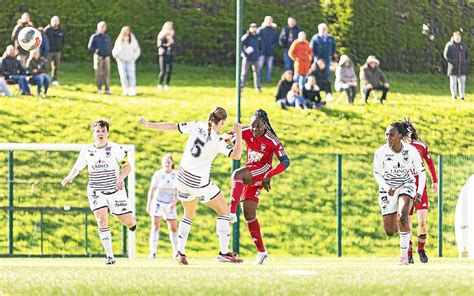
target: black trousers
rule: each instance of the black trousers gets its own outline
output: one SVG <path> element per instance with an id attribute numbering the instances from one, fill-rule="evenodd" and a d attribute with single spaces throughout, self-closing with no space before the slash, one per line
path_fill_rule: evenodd
<path id="1" fill-rule="evenodd" d="M 158 60 L 160 71 L 158 77 L 158 81 L 159 85 L 162 85 L 164 78 L 166 81 L 166 85 L 169 85 L 171 77 L 172 70 L 173 68 L 174 56 L 172 55 L 160 55 L 159 57 L 158 55 Z"/>
<path id="2" fill-rule="evenodd" d="M 382 93 L 382 98 L 381 96 L 380 101 L 386 100 L 387 93 L 389 90 L 389 88 L 387 88 L 383 85 L 379 85 L 377 86 L 373 86 L 373 88 L 371 89 L 365 89 L 365 94 L 364 99 L 366 103 L 367 101 L 371 91 L 374 90 L 380 90 L 384 93 Z"/>
<path id="3" fill-rule="evenodd" d="M 346 88 L 341 89 L 347 93 L 348 101 L 350 104 L 354 103 L 354 101 L 356 94 L 357 89 L 356 86 L 349 86 Z"/>

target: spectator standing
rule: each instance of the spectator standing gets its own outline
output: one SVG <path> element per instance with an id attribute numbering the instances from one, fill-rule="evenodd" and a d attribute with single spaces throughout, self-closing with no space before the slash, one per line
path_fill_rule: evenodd
<path id="1" fill-rule="evenodd" d="M 312 53 L 309 43 L 306 39 L 306 33 L 302 30 L 298 35 L 298 39 L 293 42 L 289 49 L 288 54 L 294 62 L 294 66 L 295 70 L 294 75 L 294 81 L 298 82 L 300 91 L 302 91 L 305 82 L 306 76 L 308 73 L 311 65 Z M 299 94 L 302 95 L 302 93 Z"/>
<path id="2" fill-rule="evenodd" d="M 121 30 L 118 36 L 113 49 L 112 53 L 117 62 L 117 66 L 120 78 L 122 89 L 122 95 L 136 96 L 136 92 L 135 88 L 136 86 L 136 82 L 135 61 L 139 58 L 141 51 L 137 40 L 134 35 L 131 31 L 129 26 L 124 26 Z"/>
<path id="3" fill-rule="evenodd" d="M 52 85 L 57 86 L 59 85 L 58 75 L 58 71 L 60 63 L 61 57 L 61 53 L 64 47 L 66 41 L 66 37 L 64 32 L 60 25 L 60 18 L 57 16 L 52 16 L 50 23 L 45 29 L 45 35 L 47 36 L 49 43 L 48 64 L 51 71 L 52 81 L 53 79 Z"/>
<path id="4" fill-rule="evenodd" d="M 28 83 L 26 76 L 26 72 L 24 67 L 22 67 L 20 61 L 16 57 L 16 48 L 12 45 L 8 45 L 2 59 L 2 74 L 5 79 L 14 81 L 14 82 L 18 83 L 20 90 L 20 95 L 31 95 L 30 89 Z"/>
<path id="5" fill-rule="evenodd" d="M 243 35 L 241 39 L 242 43 L 242 60 L 241 83 L 241 90 L 245 87 L 249 66 L 252 68 L 253 74 L 254 87 L 257 92 L 261 92 L 260 81 L 258 73 L 259 73 L 259 63 L 258 63 L 261 53 L 261 41 L 260 37 L 257 32 L 257 26 L 255 23 L 251 23 L 248 31 Z"/>
<path id="6" fill-rule="evenodd" d="M 290 70 L 286 70 L 282 75 L 280 80 L 277 85 L 277 92 L 275 97 L 277 102 L 280 106 L 281 108 L 286 109 L 287 102 L 286 98 L 287 94 L 291 89 L 293 84 L 293 72 Z"/>
<path id="7" fill-rule="evenodd" d="M 461 35 L 458 31 L 453 33 L 451 40 L 447 43 L 444 49 L 444 57 L 448 62 L 447 74 L 450 79 L 450 87 L 451 95 L 453 99 L 457 99 L 458 89 L 459 91 L 459 96 L 461 100 L 464 100 L 466 79 L 469 60 L 468 48 L 465 43 L 461 42 Z"/>
<path id="8" fill-rule="evenodd" d="M 330 68 L 331 62 L 333 57 L 336 52 L 336 46 L 334 37 L 328 33 L 328 26 L 324 23 L 318 24 L 318 33 L 313 36 L 310 43 L 312 48 L 315 59 L 316 60 L 320 58 L 324 60 L 326 67 L 326 79 L 331 82 L 330 72 Z"/>
<path id="9" fill-rule="evenodd" d="M 279 38 L 279 45 L 283 48 L 283 52 L 284 70 L 293 70 L 293 62 L 289 56 L 288 51 L 294 40 L 296 40 L 299 32 L 303 30 L 298 26 L 295 17 L 289 17 L 287 22 L 288 26 L 282 29 Z"/>
<path id="10" fill-rule="evenodd" d="M 159 66 L 160 70 L 158 78 L 158 90 L 168 90 L 170 82 L 173 66 L 174 61 L 175 37 L 175 32 L 172 21 L 166 21 L 163 26 L 157 37 L 158 57 Z M 165 84 L 163 88 L 163 82 L 165 78 Z"/>
<path id="11" fill-rule="evenodd" d="M 47 93 L 50 83 L 50 78 L 48 74 L 47 63 L 47 59 L 40 54 L 40 49 L 35 49 L 37 50 L 30 51 L 30 56 L 27 62 L 27 67 L 29 71 L 30 75 L 32 75 L 31 82 L 37 86 L 37 96 L 47 97 Z M 40 93 L 42 88 L 44 88 L 44 93 Z"/>
<path id="12" fill-rule="evenodd" d="M 97 91 L 99 94 L 102 93 L 102 86 L 105 86 L 104 94 L 111 94 L 109 76 L 110 78 L 110 58 L 112 54 L 111 38 L 107 33 L 107 25 L 105 21 L 100 21 L 97 25 L 97 31 L 91 35 L 88 46 L 89 51 L 93 54 L 93 67 L 95 71 L 95 75 L 97 87 Z"/>
<path id="13" fill-rule="evenodd" d="M 309 76 L 313 76 L 316 78 L 316 82 L 321 91 L 327 92 L 326 93 L 326 101 L 328 102 L 332 101 L 332 94 L 330 81 L 328 81 L 326 74 L 326 65 L 324 59 L 320 58 L 313 62 L 313 63 L 310 69 L 308 77 Z"/>
<path id="14" fill-rule="evenodd" d="M 278 35 L 276 29 L 276 24 L 273 23 L 273 18 L 270 16 L 265 16 L 262 26 L 258 31 L 258 35 L 260 35 L 262 46 L 262 52 L 259 58 L 259 75 L 260 81 L 263 81 L 263 68 L 266 64 L 267 70 L 265 80 L 266 83 L 269 83 L 271 79 L 271 75 L 274 57 L 274 53 L 275 47 L 278 43 Z"/>
<path id="15" fill-rule="evenodd" d="M 49 51 L 49 40 L 47 36 L 44 31 L 44 28 L 42 27 L 38 27 L 37 30 L 41 33 L 42 37 L 42 42 L 39 49 L 40 53 L 40 56 L 45 58 L 46 62 L 48 57 Z M 30 56 L 28 57 L 31 57 L 31 53 L 30 51 Z M 28 66 L 27 67 L 28 69 Z"/>
<path id="16" fill-rule="evenodd" d="M 30 16 L 28 12 L 24 12 L 18 20 L 17 23 L 12 32 L 11 39 L 12 43 L 17 51 L 18 52 L 18 56 L 17 57 L 20 62 L 21 65 L 24 69 L 26 66 L 26 62 L 29 56 L 29 52 L 24 49 L 19 45 L 18 40 L 18 35 L 21 30 L 22 29 L 26 27 L 33 27 L 33 23 L 30 20 Z"/>
<path id="17" fill-rule="evenodd" d="M 342 55 L 339 61 L 339 65 L 336 69 L 335 90 L 339 92 L 345 91 L 347 94 L 349 103 L 353 105 L 356 94 L 357 88 L 357 79 L 352 62 L 347 55 Z"/>
<path id="18" fill-rule="evenodd" d="M 383 93 L 379 103 L 383 104 L 383 102 L 386 98 L 390 86 L 388 80 L 383 72 L 379 66 L 380 62 L 376 58 L 376 57 L 372 55 L 367 58 L 366 63 L 361 67 L 360 72 L 360 77 L 361 89 L 364 94 L 364 99 L 366 104 L 368 102 L 368 98 L 372 90 L 381 90 Z"/>

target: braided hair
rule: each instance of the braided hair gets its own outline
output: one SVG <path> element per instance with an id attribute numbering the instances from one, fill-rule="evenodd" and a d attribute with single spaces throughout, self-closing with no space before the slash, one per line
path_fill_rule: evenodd
<path id="1" fill-rule="evenodd" d="M 405 118 L 405 119 L 400 121 L 410 133 L 410 140 L 415 141 L 421 141 L 421 139 L 419 137 L 417 130 L 409 118 Z"/>
<path id="2" fill-rule="evenodd" d="M 227 113 L 225 109 L 221 107 L 216 107 L 209 113 L 208 120 L 208 134 L 207 141 L 209 141 L 211 137 L 211 135 L 212 123 L 217 124 L 222 120 L 227 119 Z"/>
<path id="3" fill-rule="evenodd" d="M 258 109 L 253 115 L 254 116 L 257 118 L 262 120 L 268 130 L 275 135 L 276 138 L 277 136 L 273 128 L 272 127 L 267 114 L 266 111 L 262 109 Z"/>
<path id="4" fill-rule="evenodd" d="M 393 122 L 389 125 L 392 127 L 396 129 L 402 136 L 401 140 L 405 140 L 409 138 L 410 133 L 409 129 L 405 126 L 405 124 L 400 121 L 396 121 L 398 122 Z"/>

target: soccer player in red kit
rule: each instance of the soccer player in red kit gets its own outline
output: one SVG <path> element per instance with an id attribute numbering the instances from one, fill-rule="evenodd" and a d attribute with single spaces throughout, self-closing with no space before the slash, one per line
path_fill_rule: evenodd
<path id="1" fill-rule="evenodd" d="M 416 208 L 418 223 L 418 254 L 422 263 L 428 263 L 428 258 L 424 248 L 427 235 L 427 228 L 428 198 L 426 184 L 421 198 L 421 202 L 417 204 L 411 209 L 409 222 L 411 227 L 414 208 Z M 427 146 L 424 142 L 422 142 L 414 125 L 408 120 L 403 120 L 402 123 L 410 133 L 410 144 L 416 148 L 423 160 L 427 163 L 432 180 L 432 187 L 434 192 L 438 192 L 438 182 L 435 167 Z M 409 251 L 408 254 L 410 263 L 414 263 L 413 256 L 412 243 L 410 239 Z M 418 176 L 416 176 L 416 186 L 418 186 Z"/>
<path id="2" fill-rule="evenodd" d="M 232 178 L 232 186 L 230 212 L 231 222 L 236 222 L 236 212 L 239 204 L 242 200 L 243 211 L 250 235 L 258 251 L 256 260 L 256 264 L 261 265 L 268 256 L 264 245 L 256 212 L 259 201 L 261 189 L 263 188 L 267 191 L 271 190 L 270 182 L 272 177 L 285 171 L 290 166 L 290 161 L 286 152 L 282 144 L 277 137 L 264 110 L 260 109 L 255 112 L 251 118 L 250 127 L 246 128 L 242 130 L 242 139 L 246 142 L 247 150 L 247 161 L 245 166 L 234 171 Z M 279 159 L 280 163 L 274 168 L 272 168 L 273 154 Z"/>

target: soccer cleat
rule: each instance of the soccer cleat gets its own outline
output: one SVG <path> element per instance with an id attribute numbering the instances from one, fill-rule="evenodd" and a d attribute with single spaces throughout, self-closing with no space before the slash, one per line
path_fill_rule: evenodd
<path id="1" fill-rule="evenodd" d="M 107 265 L 115 265 L 116 261 L 115 258 L 111 257 L 107 257 L 105 263 Z"/>
<path id="2" fill-rule="evenodd" d="M 149 255 L 148 258 L 149 259 L 155 259 L 156 257 L 156 253 L 153 253 Z"/>
<path id="3" fill-rule="evenodd" d="M 258 265 L 262 265 L 265 260 L 268 256 L 267 252 L 266 251 L 264 252 L 258 252 L 256 259 L 256 260 L 255 264 Z"/>
<path id="4" fill-rule="evenodd" d="M 175 257 L 175 258 L 179 263 L 181 265 L 189 265 L 189 263 L 188 263 L 186 255 L 181 253 L 181 252 L 178 251 Z"/>
<path id="5" fill-rule="evenodd" d="M 409 261 L 408 257 L 400 257 L 400 260 L 399 265 L 409 265 Z"/>
<path id="6" fill-rule="evenodd" d="M 218 258 L 217 256 L 218 261 L 222 262 L 239 263 L 243 262 L 243 259 L 236 257 L 238 256 L 234 253 L 228 252 L 230 253 L 224 254 L 223 254 L 219 252 Z"/>
<path id="7" fill-rule="evenodd" d="M 427 263 L 428 261 L 428 255 L 427 257 L 426 253 L 424 249 L 420 249 L 422 250 L 418 250 L 419 258 L 420 256 L 420 261 L 423 263 Z"/>
<path id="8" fill-rule="evenodd" d="M 414 263 L 414 258 L 412 256 L 408 256 L 409 265 L 410 264 L 414 264 L 415 262 Z"/>

